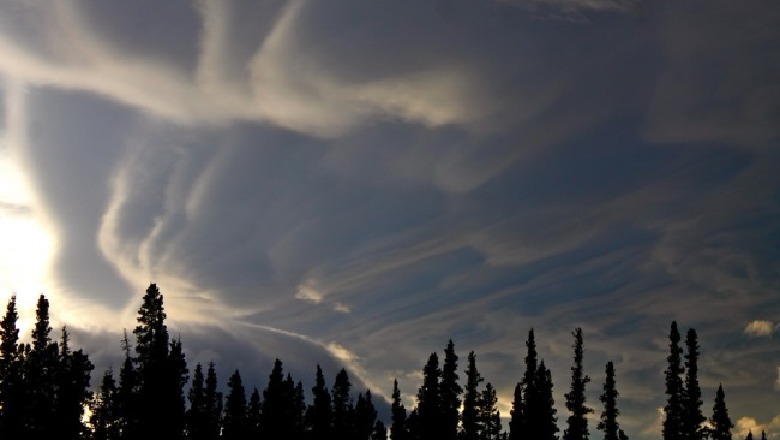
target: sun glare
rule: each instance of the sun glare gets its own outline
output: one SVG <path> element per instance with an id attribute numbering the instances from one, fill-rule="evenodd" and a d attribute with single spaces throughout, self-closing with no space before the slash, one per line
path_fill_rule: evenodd
<path id="1" fill-rule="evenodd" d="M 48 294 L 51 262 L 55 251 L 55 236 L 42 219 L 35 206 L 33 193 L 20 167 L 6 154 L 0 149 L 0 247 L 0 290 L 3 298 L 10 298 L 11 294 L 16 294 L 18 308 L 20 313 L 19 328 L 23 333 L 32 324 L 37 297 L 42 293 Z"/>

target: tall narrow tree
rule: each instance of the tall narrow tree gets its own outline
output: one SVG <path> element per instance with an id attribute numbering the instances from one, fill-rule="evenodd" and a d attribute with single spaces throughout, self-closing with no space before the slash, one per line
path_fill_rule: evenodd
<path id="1" fill-rule="evenodd" d="M 468 356 L 468 363 L 465 371 L 466 375 L 466 386 L 463 399 L 462 420 L 462 440 L 479 440 L 482 429 L 482 424 L 480 418 L 481 409 L 480 404 L 480 383 L 484 381 L 476 366 L 476 357 L 474 351 L 471 351 Z"/>
<path id="2" fill-rule="evenodd" d="M 186 413 L 186 425 L 188 436 L 188 440 L 208 440 L 205 427 L 206 423 L 205 377 L 200 363 L 197 363 L 195 369 L 191 385 L 188 393 L 189 407 Z"/>
<path id="3" fill-rule="evenodd" d="M 684 389 L 682 377 L 684 370 L 681 364 L 681 359 L 682 349 L 679 344 L 681 342 L 676 320 L 672 322 L 669 338 L 670 340 L 670 353 L 667 358 L 668 364 L 665 375 L 667 402 L 664 408 L 665 418 L 663 422 L 663 440 L 683 440 Z"/>
<path id="4" fill-rule="evenodd" d="M 397 379 L 394 380 L 392 396 L 391 411 L 391 417 L 392 421 L 390 429 L 390 437 L 395 440 L 407 440 L 407 413 L 402 401 Z"/>
<path id="5" fill-rule="evenodd" d="M 354 427 L 355 439 L 360 440 L 369 440 L 373 433 L 377 416 L 377 412 L 373 404 L 372 395 L 369 389 L 364 392 L 366 393 L 360 393 L 355 406 L 355 418 Z"/>
<path id="6" fill-rule="evenodd" d="M 247 426 L 248 438 L 252 439 L 256 439 L 260 437 L 261 433 L 262 406 L 262 402 L 258 388 L 254 387 L 247 406 Z"/>
<path id="7" fill-rule="evenodd" d="M 311 440 L 324 440 L 332 438 L 330 433 L 331 429 L 331 401 L 330 394 L 325 382 L 324 374 L 320 365 L 317 364 L 315 380 L 315 385 L 312 389 L 312 403 L 307 410 L 306 421 Z"/>
<path id="8" fill-rule="evenodd" d="M 33 438 L 52 438 L 57 436 L 58 432 L 51 422 L 52 414 L 52 403 L 55 399 L 55 387 L 54 378 L 57 367 L 58 346 L 52 343 L 50 336 L 51 330 L 49 315 L 49 303 L 43 294 L 39 296 L 36 308 L 36 321 L 31 333 L 32 339 L 31 349 L 26 364 L 25 373 L 25 380 L 28 385 L 27 401 L 28 407 L 25 423 L 27 428 L 27 435 Z"/>
<path id="9" fill-rule="evenodd" d="M 214 362 L 210 362 L 208 367 L 205 384 L 205 407 L 204 412 L 205 424 L 204 429 L 206 438 L 211 439 L 215 439 L 219 436 L 222 429 L 223 397 L 222 393 L 218 391 L 218 381 L 215 364 Z"/>
<path id="10" fill-rule="evenodd" d="M 732 435 L 731 430 L 734 426 L 729 416 L 725 401 L 725 393 L 723 390 L 722 385 L 719 385 L 714 402 L 713 410 L 713 414 L 710 420 L 710 438 L 713 440 L 732 440 Z"/>
<path id="11" fill-rule="evenodd" d="M 355 411 L 353 402 L 350 396 L 351 384 L 347 371 L 342 368 L 336 376 L 332 391 L 332 419 L 333 423 L 332 427 L 332 431 L 334 438 L 347 438 L 351 435 L 354 422 L 354 417 Z"/>
<path id="12" fill-rule="evenodd" d="M 606 377 L 603 388 L 604 393 L 600 395 L 600 400 L 604 406 L 600 421 L 597 428 L 604 431 L 604 440 L 621 440 L 620 434 L 621 432 L 618 421 L 618 417 L 620 413 L 617 407 L 617 398 L 619 394 L 616 387 L 615 376 L 615 372 L 613 362 L 609 361 L 606 365 Z"/>
<path id="13" fill-rule="evenodd" d="M 705 435 L 703 424 L 706 420 L 701 411 L 702 402 L 701 395 L 701 391 L 698 380 L 698 362 L 699 348 L 695 329 L 691 328 L 687 333 L 685 343 L 687 351 L 685 355 L 685 381 L 682 424 L 683 440 L 702 440 Z"/>
<path id="14" fill-rule="evenodd" d="M 91 409 L 90 423 L 92 426 L 92 440 L 119 440 L 121 431 L 119 421 L 119 415 L 117 411 L 117 390 L 116 383 L 113 376 L 113 371 L 109 368 L 105 372 L 98 392 L 94 399 Z"/>
<path id="15" fill-rule="evenodd" d="M 23 353 L 19 349 L 19 343 L 18 314 L 15 294 L 8 301 L 5 315 L 0 323 L 0 438 L 22 438 L 24 425 L 25 391 L 23 365 Z"/>
<path id="16" fill-rule="evenodd" d="M 437 352 L 433 352 L 430 356 L 423 370 L 423 384 L 420 388 L 417 395 L 418 403 L 417 409 L 419 422 L 419 436 L 424 439 L 432 439 L 438 436 L 439 430 L 443 423 L 443 411 L 439 387 L 441 374 L 439 367 Z"/>
<path id="17" fill-rule="evenodd" d="M 461 406 L 461 395 L 463 391 L 458 382 L 457 365 L 458 357 L 455 351 L 453 341 L 449 340 L 448 344 L 444 352 L 444 359 L 441 371 L 441 380 L 439 388 L 442 411 L 442 424 L 439 438 L 443 440 L 455 440 L 458 432 L 459 410 Z"/>
<path id="18" fill-rule="evenodd" d="M 566 407 L 570 412 L 567 422 L 567 427 L 564 431 L 563 440 L 588 440 L 589 436 L 588 428 L 587 415 L 594 411 L 586 405 L 586 399 L 585 392 L 586 384 L 591 381 L 588 376 L 583 374 L 583 340 L 581 328 L 576 328 L 572 334 L 575 339 L 574 346 L 574 364 L 571 368 L 572 373 L 571 382 L 571 388 L 570 392 L 565 394 L 566 403 Z"/>
<path id="19" fill-rule="evenodd" d="M 69 332 L 63 327 L 57 371 L 55 377 L 55 385 L 57 389 L 57 394 L 54 401 L 52 419 L 50 423 L 57 427 L 57 438 L 64 440 L 80 440 L 86 433 L 87 429 L 82 419 L 85 410 L 92 398 L 90 387 L 91 372 L 94 368 L 87 354 L 81 349 L 72 352 L 69 347 Z"/>
<path id="20" fill-rule="evenodd" d="M 501 435 L 502 426 L 501 425 L 500 414 L 497 408 L 497 394 L 491 383 L 487 382 L 485 389 L 481 394 L 480 402 L 479 406 L 481 430 L 479 438 L 482 440 L 499 440 Z"/>
<path id="21" fill-rule="evenodd" d="M 553 391 L 553 385 L 551 371 L 545 365 L 544 360 L 540 361 L 535 380 L 535 389 L 536 395 L 531 400 L 538 407 L 534 414 L 534 418 L 529 421 L 532 438 L 542 440 L 557 440 L 557 434 L 559 431 L 557 424 L 557 411 L 554 406 Z"/>
<path id="22" fill-rule="evenodd" d="M 119 380 L 119 385 L 117 395 L 117 406 L 121 436 L 122 440 L 132 440 L 138 438 L 138 420 L 139 406 L 137 390 L 138 388 L 138 374 L 135 368 L 131 353 L 131 346 L 125 329 L 122 344 L 122 348 L 125 353 L 124 363 L 120 369 Z"/>
<path id="23" fill-rule="evenodd" d="M 245 440 L 248 434 L 247 430 L 246 409 L 247 404 L 246 399 L 245 389 L 243 385 L 239 370 L 235 370 L 228 381 L 228 392 L 225 403 L 222 434 L 222 438 L 226 440 Z"/>

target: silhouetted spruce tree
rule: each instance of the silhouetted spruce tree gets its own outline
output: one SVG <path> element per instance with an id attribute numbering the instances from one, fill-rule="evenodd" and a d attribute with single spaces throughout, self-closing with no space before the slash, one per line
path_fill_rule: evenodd
<path id="1" fill-rule="evenodd" d="M 482 430 L 480 437 L 481 440 L 499 440 L 501 436 L 501 425 L 500 414 L 497 408 L 497 397 L 496 392 L 491 383 L 487 382 L 485 389 L 481 394 L 479 407 Z"/>
<path id="2" fill-rule="evenodd" d="M 571 368 L 572 374 L 570 392 L 565 394 L 566 403 L 566 407 L 570 412 L 567 422 L 567 427 L 564 431 L 563 440 L 588 440 L 589 436 L 587 414 L 592 413 L 592 409 L 586 406 L 586 400 L 585 391 L 586 385 L 590 380 L 589 376 L 583 374 L 583 340 L 581 328 L 576 328 L 572 334 L 575 338 L 574 349 L 574 364 Z"/>
<path id="3" fill-rule="evenodd" d="M 716 394 L 713 409 L 713 414 L 710 420 L 710 438 L 713 440 L 732 440 L 732 435 L 731 430 L 734 426 L 729 416 L 725 401 L 725 394 L 721 385 L 720 384 Z"/>
<path id="4" fill-rule="evenodd" d="M 218 382 L 214 362 L 210 362 L 207 372 L 205 384 L 205 403 L 204 416 L 205 427 L 205 439 L 216 439 L 220 434 L 222 427 L 223 399 L 222 393 L 218 391 Z"/>
<path id="5" fill-rule="evenodd" d="M 120 421 L 117 404 L 118 390 L 113 375 L 113 370 L 109 368 L 104 373 L 100 387 L 93 401 L 91 408 L 90 424 L 92 425 L 92 440 L 120 440 Z"/>
<path id="6" fill-rule="evenodd" d="M 392 439 L 407 440 L 408 431 L 407 424 L 407 413 L 402 401 L 397 379 L 394 380 L 392 396 L 391 411 L 391 420 L 390 435 Z"/>
<path id="7" fill-rule="evenodd" d="M 90 384 L 91 372 L 94 368 L 87 355 L 82 349 L 71 352 L 69 346 L 69 333 L 63 326 L 60 348 L 59 364 L 55 376 L 55 385 L 57 389 L 57 394 L 54 402 L 53 415 L 50 422 L 57 428 L 57 438 L 64 440 L 76 440 L 82 438 L 88 430 L 82 420 L 85 408 L 92 399 L 92 393 L 89 388 Z"/>
<path id="8" fill-rule="evenodd" d="M 205 378 L 201 364 L 197 363 L 195 369 L 191 385 L 188 393 L 189 407 L 186 413 L 186 428 L 188 440 L 209 440 L 207 427 L 205 385 Z"/>
<path id="9" fill-rule="evenodd" d="M 381 420 L 377 420 L 372 434 L 371 436 L 371 440 L 387 440 L 387 430 L 384 424 Z"/>
<path id="10" fill-rule="evenodd" d="M 262 402 L 259 391 L 256 387 L 254 387 L 247 406 L 247 423 L 248 437 L 251 439 L 255 439 L 259 438 L 261 431 L 260 427 L 262 414 Z"/>
<path id="11" fill-rule="evenodd" d="M 27 407 L 25 421 L 28 438 L 54 438 L 57 434 L 56 427 L 51 424 L 52 412 L 52 403 L 55 399 L 55 387 L 54 378 L 57 367 L 58 346 L 52 342 L 50 336 L 51 330 L 49 316 L 49 303 L 43 294 L 39 296 L 36 309 L 36 321 L 31 333 L 32 343 L 24 374 L 27 387 Z"/>
<path id="12" fill-rule="evenodd" d="M 169 335 L 165 322 L 166 316 L 163 305 L 163 297 L 158 288 L 155 284 L 151 284 L 147 289 L 141 306 L 138 311 L 138 324 L 133 332 L 136 336 L 136 362 L 139 382 L 138 393 L 138 430 L 141 438 L 177 438 L 174 424 L 169 415 L 173 400 L 169 394 L 171 378 L 169 372 Z"/>
<path id="13" fill-rule="evenodd" d="M 764 430 L 762 430 L 761 435 L 761 440 L 767 440 L 766 434 Z"/>
<path id="14" fill-rule="evenodd" d="M 370 390 L 366 390 L 366 392 L 359 394 L 355 407 L 355 421 L 354 423 L 355 439 L 360 440 L 369 440 L 373 433 L 377 416 L 377 412 L 373 404 L 372 397 Z"/>
<path id="15" fill-rule="evenodd" d="M 444 359 L 441 371 L 441 379 L 439 387 L 442 410 L 442 424 L 440 431 L 439 438 L 443 440 L 456 440 L 458 432 L 459 410 L 461 406 L 461 401 L 460 396 L 463 391 L 458 382 L 457 365 L 458 357 L 455 351 L 453 341 L 449 340 L 448 344 L 444 351 Z"/>
<path id="16" fill-rule="evenodd" d="M 525 412 L 524 408 L 523 395 L 524 390 L 521 382 L 517 382 L 514 390 L 512 406 L 510 413 L 509 427 L 508 440 L 521 440 L 524 438 L 522 434 L 527 427 L 527 423 L 524 419 Z"/>
<path id="17" fill-rule="evenodd" d="M 135 368 L 133 360 L 130 354 L 131 348 L 126 329 L 122 343 L 122 348 L 125 353 L 125 357 L 123 365 L 120 369 L 119 384 L 117 395 L 117 407 L 121 437 L 124 440 L 134 440 L 138 438 L 138 424 L 139 404 L 137 391 L 139 384 L 138 374 Z"/>
<path id="18" fill-rule="evenodd" d="M 169 389 L 166 395 L 169 399 L 168 415 L 170 419 L 172 437 L 168 437 L 172 440 L 183 438 L 186 408 L 184 389 L 188 381 L 189 377 L 185 356 L 180 339 L 176 338 L 171 341 L 169 349 L 169 356 L 167 365 L 168 369 L 167 374 L 168 379 L 166 383 Z"/>
<path id="19" fill-rule="evenodd" d="M 0 323 L 0 438 L 7 439 L 23 438 L 24 432 L 25 389 L 23 368 L 24 364 L 24 358 L 23 345 L 20 351 L 18 323 L 18 314 L 15 294 L 8 301 L 5 315 Z"/>
<path id="20" fill-rule="evenodd" d="M 438 355 L 434 351 L 430 356 L 423 370 L 423 384 L 419 389 L 417 397 L 418 403 L 417 407 L 418 421 L 418 434 L 421 439 L 430 439 L 437 438 L 443 425 L 443 409 L 439 385 L 439 380 L 441 376 L 441 371 L 438 364 Z"/>
<path id="21" fill-rule="evenodd" d="M 484 379 L 477 370 L 475 353 L 471 351 L 468 356 L 468 364 L 465 371 L 466 375 L 466 384 L 463 401 L 461 438 L 464 440 L 479 440 L 482 429 L 482 424 L 480 418 L 481 409 L 480 404 L 480 384 Z"/>
<path id="22" fill-rule="evenodd" d="M 414 408 L 409 414 L 406 421 L 406 436 L 407 440 L 418 440 L 422 439 L 420 432 L 421 431 L 420 424 L 420 419 L 419 412 L 418 408 Z"/>
<path id="23" fill-rule="evenodd" d="M 229 379 L 227 385 L 229 390 L 226 399 L 224 411 L 222 437 L 226 440 L 245 440 L 248 434 L 247 430 L 246 409 L 247 404 L 245 391 L 239 371 L 240 370 L 236 370 Z"/>
<path id="24" fill-rule="evenodd" d="M 699 440 L 704 439 L 705 435 L 703 424 L 706 420 L 702 413 L 701 408 L 702 402 L 701 395 L 701 391 L 697 377 L 698 373 L 698 363 L 699 347 L 697 341 L 697 335 L 695 329 L 690 328 L 687 333 L 685 343 L 687 350 L 685 357 L 685 382 L 683 409 L 682 428 L 684 440 Z"/>
<path id="25" fill-rule="evenodd" d="M 748 434 L 745 439 L 746 440 L 753 440 L 753 436 L 751 431 L 750 430 Z"/>
<path id="26" fill-rule="evenodd" d="M 535 387 L 536 395 L 531 401 L 538 407 L 538 412 L 533 412 L 539 416 L 529 420 L 530 430 L 532 434 L 532 438 L 542 440 L 556 440 L 559 429 L 557 425 L 556 409 L 554 408 L 553 389 L 553 385 L 551 371 L 545 367 L 544 359 L 539 364 L 535 381 Z"/>
<path id="27" fill-rule="evenodd" d="M 291 413 L 291 396 L 292 390 L 289 383 L 285 379 L 281 360 L 276 359 L 266 388 L 263 393 L 264 397 L 261 430 L 262 436 L 269 438 L 293 438 L 295 435 L 295 427 L 290 417 Z"/>
<path id="28" fill-rule="evenodd" d="M 346 370 L 342 368 L 336 376 L 332 391 L 332 430 L 334 438 L 349 439 L 352 433 L 354 424 L 354 406 L 350 394 L 351 384 Z"/>
<path id="29" fill-rule="evenodd" d="M 670 353 L 667 358 L 668 366 L 665 372 L 666 380 L 666 386 L 667 402 L 664 408 L 665 418 L 663 424 L 663 436 L 664 440 L 683 440 L 683 428 L 684 404 L 685 400 L 682 376 L 684 370 L 681 364 L 681 359 L 682 349 L 679 344 L 680 342 L 680 336 L 676 321 L 673 320 L 669 337 L 670 341 Z"/>
<path id="30" fill-rule="evenodd" d="M 293 385 L 294 381 L 288 372 L 288 381 L 291 392 L 291 399 L 289 404 L 290 412 L 290 418 L 293 428 L 291 440 L 300 440 L 304 439 L 306 434 L 305 415 L 307 406 L 306 403 L 305 395 L 302 383 L 299 381 Z"/>
<path id="31" fill-rule="evenodd" d="M 530 328 L 526 342 L 527 352 L 525 359 L 526 369 L 521 382 L 516 387 L 511 416 L 509 440 L 536 440 L 539 433 L 538 423 L 542 416 L 541 411 L 542 405 L 539 401 L 539 391 L 537 382 L 538 368 L 534 329 Z"/>
<path id="32" fill-rule="evenodd" d="M 307 428 L 310 440 L 326 440 L 331 438 L 331 419 L 332 415 L 330 393 L 326 386 L 323 372 L 320 365 L 317 365 L 315 385 L 312 389 L 312 404 L 307 408 L 306 419 Z"/>
<path id="33" fill-rule="evenodd" d="M 606 377 L 603 388 L 604 392 L 600 395 L 600 400 L 605 407 L 601 414 L 601 418 L 597 428 L 604 431 L 604 440 L 619 440 L 624 437 L 619 436 L 622 432 L 619 427 L 619 424 L 617 419 L 620 413 L 617 407 L 617 398 L 619 394 L 616 387 L 614 366 L 611 361 L 606 364 Z"/>

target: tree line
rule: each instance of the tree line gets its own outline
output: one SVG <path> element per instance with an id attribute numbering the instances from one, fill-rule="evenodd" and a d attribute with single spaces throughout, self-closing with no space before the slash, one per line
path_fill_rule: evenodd
<path id="1" fill-rule="evenodd" d="M 449 340 L 440 363 L 437 352 L 431 353 L 423 369 L 423 382 L 416 394 L 416 406 L 407 412 L 396 379 L 392 387 L 389 427 L 378 417 L 370 389 L 354 394 L 347 370 L 341 368 L 329 390 L 321 367 L 316 365 L 315 382 L 308 401 L 302 383 L 283 371 L 283 361 L 276 359 L 263 392 L 254 386 L 249 393 L 237 368 L 228 379 L 226 396 L 220 390 L 214 363 L 194 365 L 191 378 L 181 340 L 169 336 L 161 291 L 152 283 L 145 292 L 134 329 L 135 344 L 131 344 L 126 331 L 122 343 L 125 358 L 117 375 L 110 367 L 94 390 L 89 387 L 94 366 L 84 351 L 71 349 L 68 330 L 63 326 L 59 341 L 52 340 L 48 301 L 43 294 L 38 299 L 30 343 L 19 342 L 17 299 L 12 295 L 0 325 L 0 439 L 135 440 L 155 438 L 175 440 L 246 440 L 269 439 L 313 440 L 327 439 L 368 440 L 589 440 L 588 415 L 595 411 L 586 401 L 586 386 L 592 380 L 583 372 L 583 336 L 581 328 L 573 330 L 573 357 L 569 390 L 564 396 L 568 415 L 560 438 L 557 411 L 554 406 L 552 373 L 537 353 L 533 328 L 529 331 L 526 345 L 525 370 L 515 388 L 507 430 L 502 426 L 495 387 L 478 372 L 475 352 L 469 352 L 465 369 L 460 372 L 453 341 Z M 662 431 L 663 440 L 732 440 L 732 423 L 728 415 L 722 385 L 717 389 L 711 417 L 703 416 L 701 390 L 697 381 L 699 348 L 695 329 L 688 329 L 683 349 L 677 323 L 672 321 L 665 379 L 667 400 Z M 606 362 L 600 418 L 596 426 L 606 440 L 628 440 L 628 435 L 620 428 L 615 366 Z M 465 382 L 462 387 L 459 373 L 465 373 Z"/>

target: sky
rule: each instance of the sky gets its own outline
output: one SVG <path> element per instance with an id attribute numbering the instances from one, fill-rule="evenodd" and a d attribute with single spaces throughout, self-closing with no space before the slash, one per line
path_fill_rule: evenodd
<path id="1" fill-rule="evenodd" d="M 564 427 L 574 328 L 583 328 L 588 404 L 599 414 L 605 362 L 615 361 L 622 427 L 635 440 L 659 438 L 670 322 L 698 331 L 704 414 L 710 417 L 716 388 L 722 383 L 736 433 L 765 431 L 780 440 L 780 8 L 776 1 L 506 0 L 331 1 L 299 0 L 190 0 L 111 2 L 96 0 L 0 1 L 0 298 L 18 297 L 23 335 L 28 336 L 38 294 L 49 297 L 55 325 L 67 325 L 98 367 L 92 382 L 109 366 L 120 366 L 122 330 L 132 329 L 146 286 L 155 282 L 162 290 L 171 333 L 182 338 L 189 366 L 215 361 L 222 382 L 238 367 L 246 384 L 262 388 L 277 356 L 295 378 L 311 384 L 318 362 L 331 382 L 342 365 L 348 368 L 357 391 L 369 386 L 374 396 L 388 398 L 395 377 L 411 409 L 426 359 L 452 339 L 464 370 L 468 351 L 476 351 L 479 372 L 497 388 L 501 414 L 508 417 L 514 385 L 521 378 L 528 329 L 535 329 L 539 355 L 552 370 L 559 421 Z"/>

